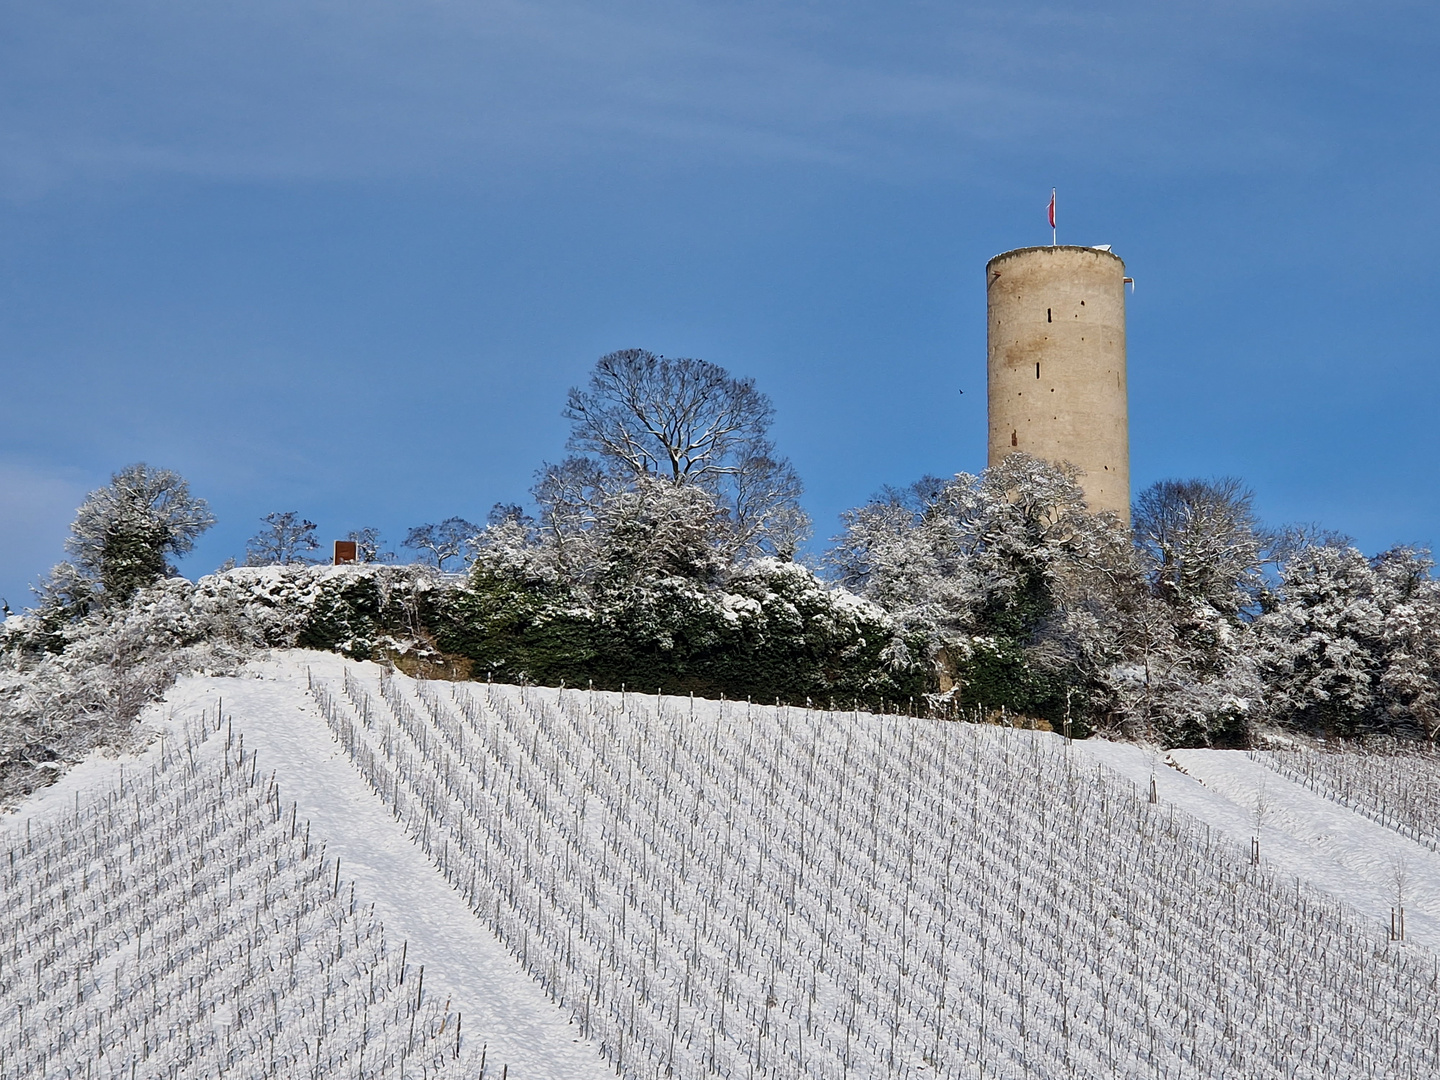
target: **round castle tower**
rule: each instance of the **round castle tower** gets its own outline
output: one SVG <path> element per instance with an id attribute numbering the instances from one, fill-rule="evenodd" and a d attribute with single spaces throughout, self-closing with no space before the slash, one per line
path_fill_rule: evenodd
<path id="1" fill-rule="evenodd" d="M 989 464 L 993 466 L 1010 452 L 1021 451 L 1052 462 L 1069 461 L 1084 472 L 1079 481 L 1092 512 L 1111 511 L 1128 525 L 1130 516 L 1124 278 L 1124 262 L 1107 249 L 1069 246 L 1019 248 L 996 256 L 987 263 Z"/>

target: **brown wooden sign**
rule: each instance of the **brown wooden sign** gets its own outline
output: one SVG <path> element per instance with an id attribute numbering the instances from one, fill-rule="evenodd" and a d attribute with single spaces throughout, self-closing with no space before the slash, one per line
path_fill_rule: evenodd
<path id="1" fill-rule="evenodd" d="M 334 544 L 334 565 L 353 564 L 357 562 L 357 542 L 348 540 L 336 540 Z"/>

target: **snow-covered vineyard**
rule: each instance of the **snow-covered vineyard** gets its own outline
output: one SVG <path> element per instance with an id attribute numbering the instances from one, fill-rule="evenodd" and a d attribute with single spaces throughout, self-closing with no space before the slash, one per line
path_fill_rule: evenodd
<path id="1" fill-rule="evenodd" d="M 435 1075 L 457 1056 L 460 1018 L 423 993 L 423 969 L 408 962 L 399 943 L 391 943 L 320 844 L 217 713 L 184 725 L 156 762 L 41 827 L 6 834 L 0 921 L 6 932 L 0 952 L 0 1076 L 374 1076 Z"/>
<path id="2" fill-rule="evenodd" d="M 1215 795 L 1176 770 L 1162 769 L 1159 797 L 1097 761 L 1107 750 L 1013 729 L 670 697 L 423 681 L 314 654 L 252 667 L 254 678 L 191 680 L 172 693 L 171 737 L 121 784 L 102 770 L 62 782 L 27 819 L 7 824 L 0 976 L 0 1076 L 476 1076 L 499 1077 L 946 1077 L 1425 1077 L 1440 1075 L 1440 973 L 1427 947 L 1389 943 L 1377 918 L 1249 857 L 1249 836 L 1215 829 L 1175 806 Z M 1232 758 L 1274 778 L 1270 799 L 1283 802 L 1298 760 Z M 1117 769 L 1139 752 L 1114 748 Z"/>
<path id="3" fill-rule="evenodd" d="M 1003 729 L 743 704 L 360 678 L 348 671 L 339 681 L 313 680 L 313 692 L 339 738 L 381 797 L 533 975 L 567 1006 L 608 1059 L 625 1075 L 912 1076 L 1430 1076 L 1440 1067 L 1440 1045 L 1426 1018 L 1440 1003 L 1432 961 L 1390 948 L 1336 905 L 1249 866 L 1236 847 L 1147 799 L 1057 742 Z"/>
<path id="4" fill-rule="evenodd" d="M 1440 851 L 1440 757 L 1432 748 L 1408 747 L 1390 741 L 1378 743 L 1372 751 L 1353 744 L 1338 752 L 1309 745 L 1257 752 L 1254 758 L 1285 777 L 1303 785 L 1434 850 Z"/>

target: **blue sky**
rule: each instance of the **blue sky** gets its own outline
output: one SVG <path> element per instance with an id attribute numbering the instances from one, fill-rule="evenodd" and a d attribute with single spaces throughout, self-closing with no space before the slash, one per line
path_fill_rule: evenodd
<path id="1" fill-rule="evenodd" d="M 1049 241 L 1043 205 L 1059 188 L 1061 242 L 1114 245 L 1138 283 L 1129 311 L 1132 471 L 1136 490 L 1162 477 L 1237 475 L 1251 484 L 1266 520 L 1315 522 L 1353 535 L 1365 550 L 1440 540 L 1436 194 L 1440 11 L 1422 3 L 881 3 L 811 2 L 619 3 L 252 0 L 240 6 L 129 0 L 0 1 L 0 594 L 17 606 L 60 550 L 75 505 L 115 469 L 136 460 L 181 471 L 221 519 L 181 568 L 192 577 L 237 554 L 269 510 L 299 510 L 328 538 L 371 524 L 396 543 L 410 526 L 523 498 L 540 463 L 564 454 L 563 396 L 605 351 L 632 346 L 708 359 L 756 380 L 777 405 L 776 440 L 803 476 L 819 542 L 881 484 L 984 467 L 984 261 L 1001 250 Z"/>

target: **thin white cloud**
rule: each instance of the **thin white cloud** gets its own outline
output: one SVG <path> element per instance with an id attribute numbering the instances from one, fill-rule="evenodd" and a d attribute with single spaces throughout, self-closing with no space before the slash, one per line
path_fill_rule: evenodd
<path id="1" fill-rule="evenodd" d="M 1145 154 L 1196 161 L 1292 160 L 1320 134 L 1294 103 L 1258 98 L 1243 85 L 1253 68 L 1287 63 L 1282 44 L 1265 39 L 1305 14 L 1282 6 L 1140 5 L 1082 8 L 875 3 L 581 4 L 565 0 L 281 2 L 211 5 L 139 0 L 90 0 L 62 5 L 10 3 L 0 50 L 0 176 L 11 194 L 33 193 L 72 179 L 174 174 L 240 179 L 495 175 L 525 165 L 627 158 L 649 169 L 670 162 L 796 161 L 879 172 L 954 172 L 982 153 L 1134 149 L 1136 129 L 1147 131 Z"/>

